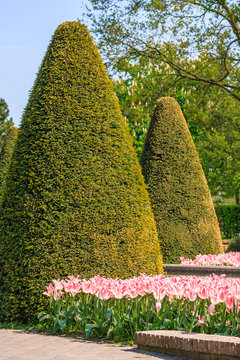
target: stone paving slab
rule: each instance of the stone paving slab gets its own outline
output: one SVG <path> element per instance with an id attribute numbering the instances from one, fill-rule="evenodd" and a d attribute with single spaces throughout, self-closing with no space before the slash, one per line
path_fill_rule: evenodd
<path id="1" fill-rule="evenodd" d="M 142 350 L 139 350 L 133 346 L 110 344 L 112 343 L 96 342 L 65 337 L 39 334 L 17 330 L 0 329 L 0 359 L 3 360 L 82 360 L 150 360 L 183 360 L 179 357 L 175 357 L 158 354 Z"/>

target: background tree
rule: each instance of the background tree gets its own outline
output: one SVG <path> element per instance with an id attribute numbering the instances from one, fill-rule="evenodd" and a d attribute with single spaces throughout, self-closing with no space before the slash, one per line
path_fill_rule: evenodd
<path id="1" fill-rule="evenodd" d="M 222 89 L 218 89 L 218 91 L 212 91 L 206 96 L 198 113 L 199 118 L 201 118 L 205 129 L 204 135 L 197 141 L 197 145 L 202 164 L 213 196 L 221 193 L 223 197 L 234 197 L 236 204 L 240 204 L 240 115 L 240 103 L 224 93 Z M 193 121 L 198 119 L 193 119 Z"/>
<path id="2" fill-rule="evenodd" d="M 239 202 L 239 172 L 237 156 L 240 152 L 238 138 L 231 133 L 232 126 L 237 131 L 239 121 L 231 119 L 231 113 L 225 105 L 225 101 L 235 107 L 233 114 L 237 114 L 239 107 L 236 103 L 240 101 L 240 3 L 236 0 L 159 0 L 127 1 L 121 2 L 114 0 L 89 0 L 93 7 L 86 13 L 92 22 L 92 29 L 95 33 L 100 47 L 105 57 L 110 72 L 117 75 L 121 74 L 124 64 L 132 62 L 132 74 L 122 81 L 131 86 L 125 99 L 122 85 L 116 86 L 122 109 L 124 100 L 129 108 L 124 114 L 128 118 L 138 154 L 140 154 L 152 106 L 157 97 L 168 95 L 174 96 L 180 103 L 199 152 L 208 181 L 213 194 L 221 191 L 228 195 L 235 194 L 236 202 Z M 177 85 L 173 87 L 165 86 L 164 77 L 150 75 L 157 89 L 153 91 L 149 81 L 142 80 L 142 66 L 149 61 L 156 67 L 162 69 L 170 82 Z M 129 101 L 133 91 L 136 98 L 141 95 L 143 99 L 135 100 L 131 107 Z M 150 104 L 148 112 L 142 111 L 145 103 Z M 215 129 L 214 117 L 218 116 L 218 129 Z M 143 87 L 141 91 L 136 92 L 137 84 Z M 228 127 L 223 123 L 227 120 L 231 123 Z M 140 120 L 141 114 L 145 112 L 144 120 Z M 148 99 L 144 98 L 144 92 L 149 94 Z M 232 96 L 235 102 L 229 99 L 228 94 Z M 138 71 L 134 73 L 137 65 L 140 65 Z M 220 162 L 215 161 L 220 155 Z M 139 73 L 138 80 L 135 75 Z M 163 94 L 162 89 L 167 90 Z"/>
<path id="3" fill-rule="evenodd" d="M 88 16 L 92 21 L 92 29 L 97 34 L 102 51 L 109 59 L 110 67 L 126 55 L 133 58 L 143 56 L 159 62 L 163 61 L 170 66 L 174 75 L 220 87 L 240 101 L 239 64 L 240 58 L 239 54 L 240 46 L 240 5 L 238 0 L 145 0 L 141 1 L 133 0 L 121 1 L 113 0 L 90 0 L 93 10 L 88 11 Z M 209 60 L 204 64 L 206 71 L 210 63 L 221 67 L 221 72 L 207 76 L 189 64 L 189 59 L 196 59 L 201 52 L 206 52 Z M 175 56 L 177 50 L 178 57 Z M 236 77 L 236 69 L 238 69 Z"/>
<path id="4" fill-rule="evenodd" d="M 13 122 L 12 118 L 9 118 L 9 111 L 8 106 L 6 102 L 3 98 L 0 98 L 0 149 L 3 144 L 4 138 L 9 127 L 13 126 Z"/>
<path id="5" fill-rule="evenodd" d="M 193 107 L 194 95 L 200 87 L 203 88 L 203 85 L 192 83 L 181 78 L 177 78 L 171 74 L 171 70 L 168 65 L 162 62 L 157 64 L 148 60 L 143 57 L 134 62 L 126 58 L 118 64 L 118 73 L 119 79 L 114 80 L 115 90 L 119 100 L 122 112 L 128 122 L 138 156 L 140 157 L 150 120 L 156 104 L 156 100 L 163 96 L 169 95 L 177 99 L 181 106 L 184 113 L 189 107 L 189 103 Z M 200 135 L 201 129 L 201 123 L 196 124 L 191 121 L 185 113 L 194 141 Z"/>
<path id="6" fill-rule="evenodd" d="M 228 94 L 221 88 L 193 81 L 172 75 L 170 67 L 163 62 L 156 64 L 143 57 L 134 62 L 126 58 L 118 64 L 118 74 L 121 78 L 114 81 L 115 89 L 119 99 L 122 112 L 127 119 L 134 139 L 134 145 L 140 158 L 144 141 L 156 100 L 165 95 L 173 96 L 180 104 L 198 151 L 212 195 L 218 195 L 220 191 L 224 197 L 234 196 L 238 204 L 240 166 L 239 161 L 240 147 L 239 140 L 240 118 L 239 119 L 240 107 L 239 102 Z M 208 55 L 200 54 L 201 62 L 193 60 L 191 66 L 199 69 L 206 76 L 221 70 L 216 64 L 209 64 L 208 68 L 204 67 Z"/>
<path id="7" fill-rule="evenodd" d="M 4 140 L 0 153 L 0 199 L 2 194 L 4 182 L 13 152 L 17 137 L 18 128 L 13 126 L 11 126 L 8 130 L 4 139 Z"/>

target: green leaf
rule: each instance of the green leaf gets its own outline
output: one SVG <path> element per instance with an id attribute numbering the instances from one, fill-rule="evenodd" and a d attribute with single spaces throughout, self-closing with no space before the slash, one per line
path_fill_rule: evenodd
<path id="1" fill-rule="evenodd" d="M 106 319 L 110 318 L 110 317 L 112 313 L 113 309 L 109 309 L 106 313 L 105 319 L 106 317 Z"/>
<path id="2" fill-rule="evenodd" d="M 87 340 L 92 334 L 93 329 L 95 328 L 99 328 L 100 327 L 96 324 L 87 324 L 85 327 L 85 335 Z"/>
<path id="3" fill-rule="evenodd" d="M 62 320 L 58 317 L 60 316 L 64 316 L 61 314 L 57 314 L 56 318 L 56 322 L 60 327 L 61 331 L 63 331 L 65 329 L 66 325 L 66 320 L 64 319 Z"/>
<path id="4" fill-rule="evenodd" d="M 39 313 L 41 314 L 38 314 L 39 321 L 43 321 L 47 319 L 53 319 L 53 316 L 50 314 L 44 313 L 46 314 Z"/>

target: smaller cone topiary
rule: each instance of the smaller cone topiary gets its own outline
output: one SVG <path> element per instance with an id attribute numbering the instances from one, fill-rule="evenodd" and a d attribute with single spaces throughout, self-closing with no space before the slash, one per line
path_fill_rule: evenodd
<path id="1" fill-rule="evenodd" d="M 180 262 L 180 257 L 194 257 L 199 254 L 215 254 L 223 252 L 221 236 L 213 203 L 204 173 L 192 138 L 178 102 L 172 97 L 164 97 L 159 100 L 152 118 L 144 146 L 140 161 L 148 190 L 157 226 L 164 262 L 169 263 Z"/>
<path id="2" fill-rule="evenodd" d="M 1 195 L 3 191 L 4 182 L 7 172 L 14 148 L 17 138 L 18 128 L 13 126 L 11 126 L 8 130 L 4 140 L 0 155 L 0 198 L 1 200 Z"/>

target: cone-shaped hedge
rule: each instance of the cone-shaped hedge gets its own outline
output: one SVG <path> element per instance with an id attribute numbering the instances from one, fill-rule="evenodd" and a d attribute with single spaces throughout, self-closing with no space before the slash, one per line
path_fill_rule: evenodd
<path id="1" fill-rule="evenodd" d="M 197 152 L 186 122 L 179 105 L 175 99 L 170 97 L 164 97 L 159 100 L 152 118 L 144 146 L 140 161 L 148 190 L 157 226 L 164 263 L 180 262 L 179 257 L 194 257 L 198 254 L 215 254 L 223 251 L 220 232 L 213 204 L 207 182 L 198 157 Z"/>
<path id="2" fill-rule="evenodd" d="M 4 180 L 6 176 L 9 165 L 17 138 L 18 127 L 11 126 L 8 130 L 6 136 L 5 136 L 3 145 L 0 154 L 0 198 L 1 200 L 1 195 L 3 190 Z"/>
<path id="3" fill-rule="evenodd" d="M 7 177 L 7 186 L 3 196 L 2 223 L 0 228 L 1 248 L 0 258 L 1 274 L 1 297 L 4 315 L 9 318 L 25 320 L 36 316 L 36 313 L 44 307 L 44 298 L 41 294 L 50 280 L 78 274 L 86 278 L 97 275 L 126 278 L 143 272 L 150 273 L 158 273 L 162 271 L 162 263 L 156 227 L 148 195 L 126 123 L 120 112 L 119 104 L 96 47 L 85 26 L 77 22 L 65 22 L 57 28 L 44 58 L 31 93 L 22 121 L 17 142 Z"/>

